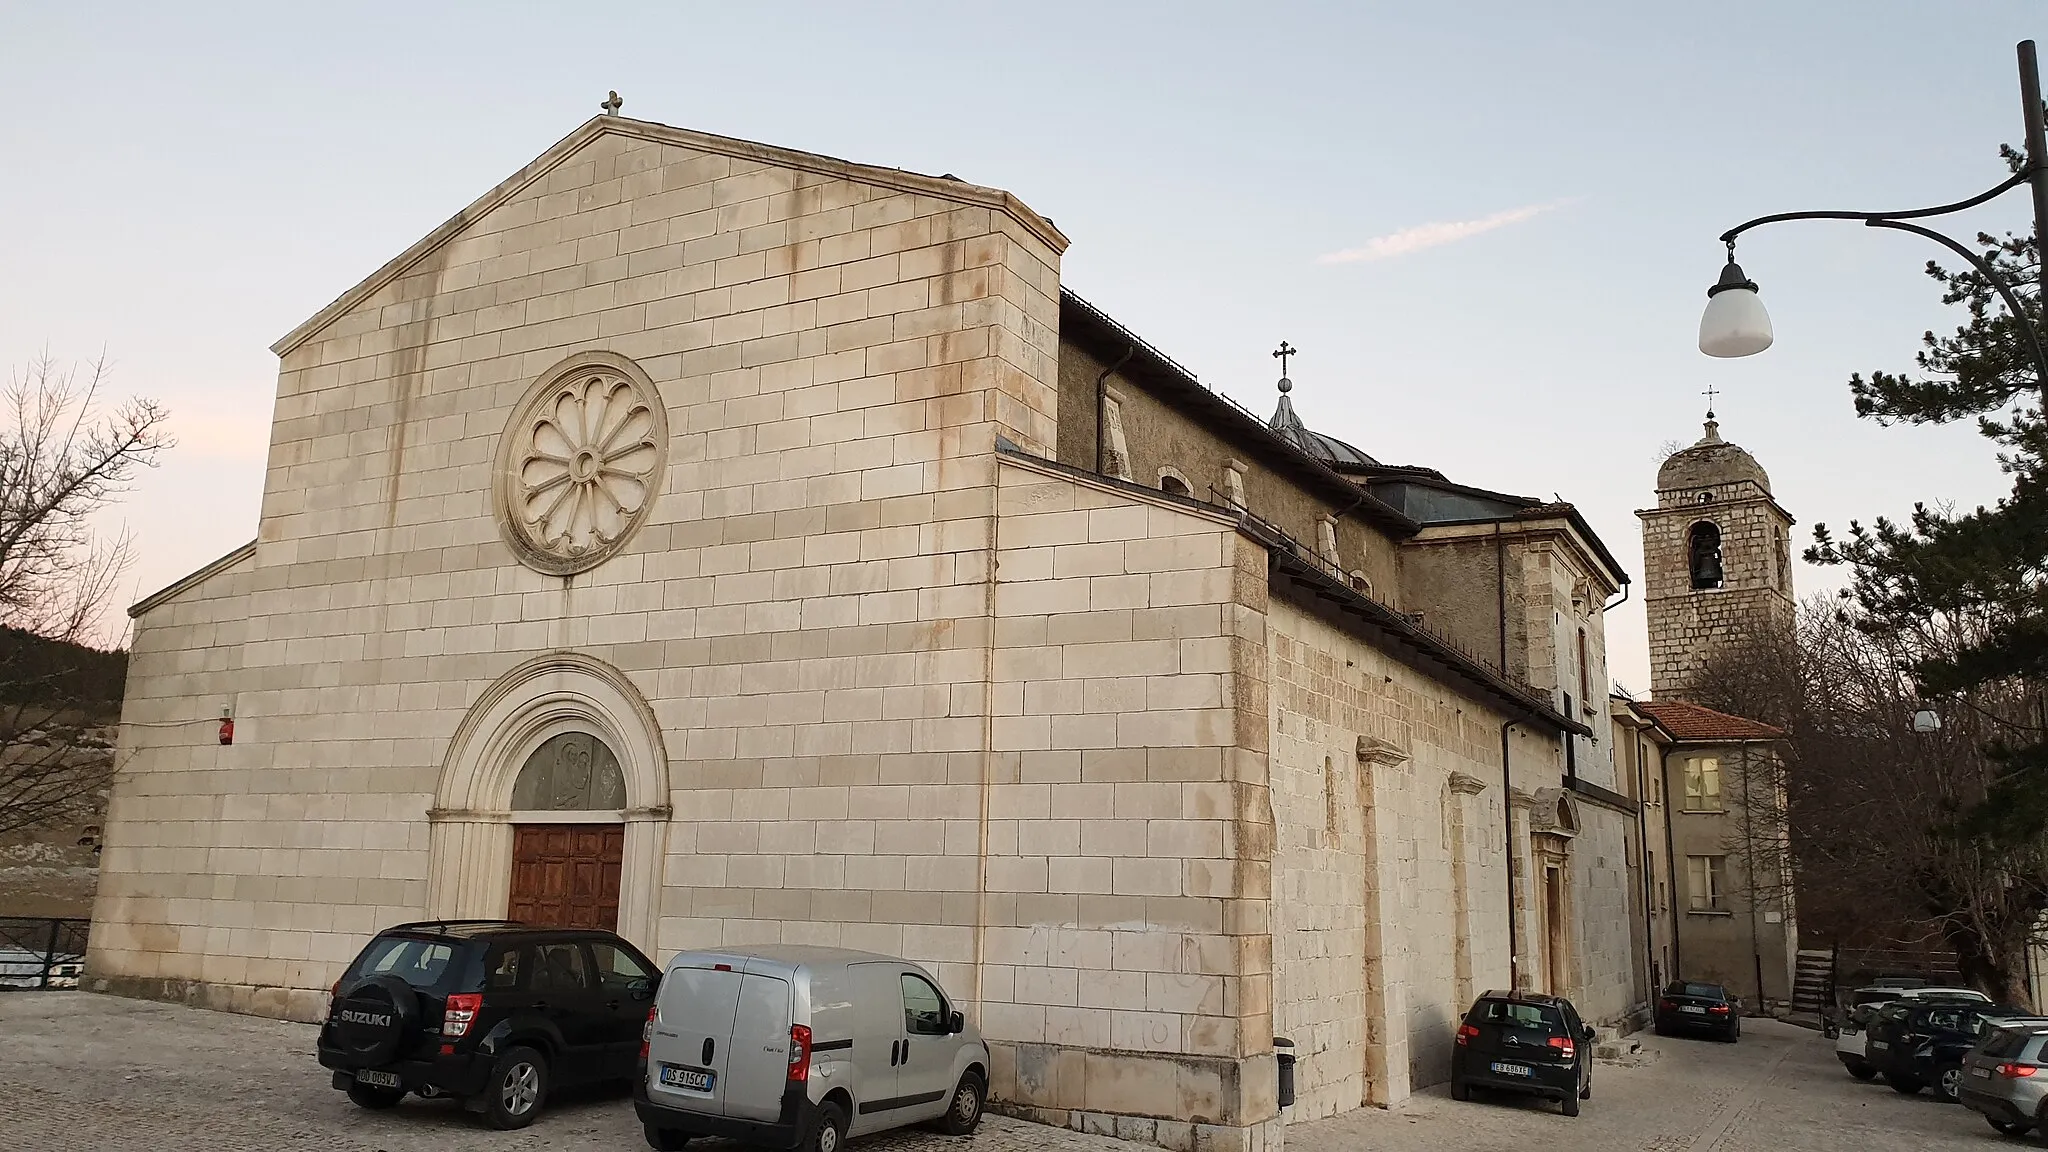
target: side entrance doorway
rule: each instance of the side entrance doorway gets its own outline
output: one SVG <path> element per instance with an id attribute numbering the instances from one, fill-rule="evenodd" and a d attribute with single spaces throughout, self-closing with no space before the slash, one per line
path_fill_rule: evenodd
<path id="1" fill-rule="evenodd" d="M 623 824 L 515 824 L 514 848 L 507 918 L 535 925 L 612 930 L 617 928 L 625 830 Z"/>

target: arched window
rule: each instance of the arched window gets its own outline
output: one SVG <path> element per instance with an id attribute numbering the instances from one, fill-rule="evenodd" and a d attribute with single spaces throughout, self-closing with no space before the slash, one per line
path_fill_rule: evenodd
<path id="1" fill-rule="evenodd" d="M 1161 476 L 1159 484 L 1160 490 L 1167 494 L 1183 497 L 1188 497 L 1192 495 L 1187 484 L 1178 477 L 1169 474 Z"/>
<path id="2" fill-rule="evenodd" d="M 1693 525 L 1689 533 L 1688 557 L 1691 586 L 1695 590 L 1720 588 L 1723 584 L 1724 574 L 1721 547 L 1721 534 L 1717 526 L 1711 522 L 1702 521 Z"/>

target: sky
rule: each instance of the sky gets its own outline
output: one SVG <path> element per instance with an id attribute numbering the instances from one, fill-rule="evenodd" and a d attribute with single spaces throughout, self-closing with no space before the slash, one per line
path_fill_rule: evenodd
<path id="1" fill-rule="evenodd" d="M 2048 33 L 2039 1 L 1523 2 L 1287 4 L 635 4 L 67 5 L 0 3 L 0 365 L 17 375 L 34 357 L 112 361 L 112 395 L 148 395 L 169 406 L 177 446 L 126 495 L 107 526 L 135 533 L 131 600 L 254 538 L 277 364 L 267 345 L 590 117 L 613 88 L 629 116 L 1003 187 L 1051 218 L 1072 239 L 1061 280 L 1247 407 L 1271 411 L 1279 341 L 1296 345 L 1294 402 L 1308 422 L 1388 462 L 1431 465 L 1462 483 L 1575 502 L 1633 576 L 1642 571 L 1638 527 L 1663 451 L 1699 438 L 1705 387 L 1716 386 L 1723 434 L 1757 455 L 1805 542 L 1813 525 L 1907 513 L 1917 499 L 1975 505 L 2002 491 L 1992 453 L 1970 428 L 1885 428 L 1854 418 L 1845 381 L 1853 370 L 1909 368 L 1921 332 L 1955 325 L 1921 268 L 1941 251 L 1923 239 L 1832 223 L 1782 224 L 1745 236 L 1739 255 L 1773 313 L 1777 346 L 1750 360 L 1710 361 L 1694 347 L 1699 313 L 1723 256 L 1716 235 L 1756 214 L 1805 209 L 1896 210 L 1958 200 L 2003 179 L 1997 148 L 2022 136 L 2014 43 Z M 1626 688 L 1648 687 L 1640 589 L 1607 616 L 1611 669 Z M 2027 227 L 2023 193 L 1946 222 L 1956 235 Z M 1801 593 L 1838 586 L 1840 573 L 1798 566 Z"/>

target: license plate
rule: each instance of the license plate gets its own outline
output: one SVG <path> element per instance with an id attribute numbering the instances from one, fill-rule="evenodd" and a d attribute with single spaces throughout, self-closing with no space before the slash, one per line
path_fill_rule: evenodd
<path id="1" fill-rule="evenodd" d="M 1990 1070 L 1980 1067 L 1971 1069 L 1971 1074 L 1975 1077 L 1988 1079 L 1991 1075 Z"/>
<path id="2" fill-rule="evenodd" d="M 1526 1065 L 1499 1062 L 1495 1062 L 1490 1065 L 1493 1072 L 1499 1074 L 1527 1077 L 1533 1075 L 1532 1069 Z"/>
<path id="3" fill-rule="evenodd" d="M 709 1093 L 715 1080 L 715 1073 L 709 1070 L 698 1069 L 662 1064 L 660 1068 L 660 1080 L 663 1086 L 690 1092 Z"/>
<path id="4" fill-rule="evenodd" d="M 1682 1005 L 1681 1010 L 1685 1014 L 1706 1015 L 1706 1010 L 1703 1006 L 1687 1005 Z"/>
<path id="5" fill-rule="evenodd" d="M 1876 1050 L 1886 1050 L 1890 1046 L 1888 1042 L 1874 1040 L 1869 1042 L 1869 1048 Z"/>
<path id="6" fill-rule="evenodd" d="M 356 1073 L 354 1078 L 356 1082 L 379 1087 L 396 1088 L 400 1086 L 401 1082 L 399 1076 L 395 1073 L 383 1071 L 361 1070 Z"/>

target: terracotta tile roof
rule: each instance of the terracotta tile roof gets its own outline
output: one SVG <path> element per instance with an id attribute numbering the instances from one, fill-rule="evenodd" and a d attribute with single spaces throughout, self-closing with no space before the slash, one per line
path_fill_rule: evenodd
<path id="1" fill-rule="evenodd" d="M 1784 737 L 1784 730 L 1757 721 L 1716 711 L 1684 701 L 1636 702 L 1635 708 L 1649 715 L 1681 741 L 1711 742 L 1719 741 L 1776 740 Z"/>

